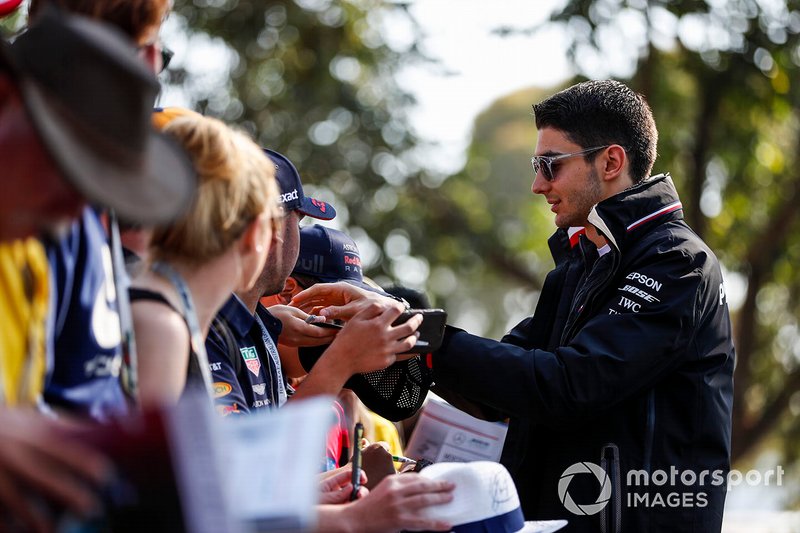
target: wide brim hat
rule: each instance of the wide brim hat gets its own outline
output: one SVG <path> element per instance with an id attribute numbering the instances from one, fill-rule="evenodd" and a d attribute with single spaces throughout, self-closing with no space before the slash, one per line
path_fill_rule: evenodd
<path id="1" fill-rule="evenodd" d="M 567 525 L 567 520 L 525 521 L 514 482 L 506 468 L 498 463 L 487 461 L 476 461 L 467 463 L 448 462 L 436 463 L 422 469 L 418 474 L 432 480 L 447 481 L 454 483 L 453 497 L 451 501 L 443 504 L 426 507 L 419 510 L 420 514 L 426 518 L 449 521 L 453 526 L 452 533 L 550 533 L 558 530 Z"/>
<path id="2" fill-rule="evenodd" d="M 196 176 L 189 157 L 174 140 L 153 130 L 150 121 L 152 107 L 159 89 L 158 82 L 136 53 L 132 43 L 118 30 L 112 26 L 48 8 L 28 30 L 3 50 L 29 117 L 43 145 L 66 179 L 91 202 L 113 209 L 124 220 L 145 225 L 165 223 L 175 218 L 189 205 L 196 187 Z"/>

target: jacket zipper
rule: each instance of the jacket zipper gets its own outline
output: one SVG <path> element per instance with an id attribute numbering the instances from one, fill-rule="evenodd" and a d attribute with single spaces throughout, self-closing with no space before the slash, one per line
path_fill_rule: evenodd
<path id="1" fill-rule="evenodd" d="M 560 343 L 564 345 L 569 342 L 577 331 L 580 323 L 579 318 L 591 309 L 593 303 L 596 297 L 614 276 L 619 268 L 620 262 L 620 253 L 616 248 L 612 247 L 612 251 L 608 252 L 612 254 L 612 263 L 608 270 L 607 275 L 601 280 L 595 283 L 585 291 L 585 295 L 582 299 L 584 303 L 576 310 L 574 310 L 568 320 L 568 325 L 565 330 Z M 570 318 L 572 319 L 570 324 Z"/>

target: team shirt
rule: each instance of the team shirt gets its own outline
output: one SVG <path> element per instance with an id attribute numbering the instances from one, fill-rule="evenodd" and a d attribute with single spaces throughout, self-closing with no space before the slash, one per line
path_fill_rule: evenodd
<path id="1" fill-rule="evenodd" d="M 107 241 L 107 235 L 98 215 L 92 208 L 86 208 L 78 222 L 74 223 L 66 237 L 55 243 L 48 244 L 47 250 L 54 283 L 53 332 L 53 365 L 45 391 L 45 399 L 48 404 L 86 415 L 100 421 L 105 421 L 128 412 L 128 405 L 119 380 L 122 358 L 119 313 L 110 251 Z"/>
<path id="2" fill-rule="evenodd" d="M 206 339 L 206 348 L 213 381 L 216 409 L 223 416 L 248 413 L 256 410 L 276 408 L 286 402 L 287 389 L 277 356 L 277 339 L 282 329 L 282 324 L 259 304 L 255 317 L 236 295 L 232 295 L 219 312 Z M 270 344 L 275 350 L 271 353 Z"/>

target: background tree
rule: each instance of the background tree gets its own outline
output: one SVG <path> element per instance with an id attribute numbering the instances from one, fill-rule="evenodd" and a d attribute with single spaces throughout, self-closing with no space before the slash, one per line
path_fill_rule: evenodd
<path id="1" fill-rule="evenodd" d="M 548 270 L 547 259 L 539 259 L 545 237 L 553 227 L 534 206 L 529 193 L 531 173 L 528 161 L 535 133 L 528 108 L 520 118 L 516 109 L 501 105 L 505 119 L 514 116 L 520 129 L 514 161 L 493 156 L 495 146 L 473 147 L 469 164 L 458 176 L 449 179 L 428 170 L 425 158 L 436 157 L 435 147 L 421 144 L 409 130 L 406 112 L 414 100 L 397 86 L 394 75 L 409 62 L 426 60 L 416 47 L 420 34 L 405 4 L 375 0 L 308 0 L 265 2 L 249 1 L 176 0 L 170 23 L 172 38 L 188 35 L 186 60 L 171 69 L 169 83 L 181 87 L 190 104 L 204 112 L 238 124 L 255 134 L 262 145 L 282 151 L 297 163 L 310 192 L 332 202 L 340 213 L 335 223 L 352 234 L 360 246 L 367 273 L 381 283 L 398 283 L 428 290 L 438 304 L 447 308 L 453 320 L 475 331 L 499 335 L 532 308 L 541 277 Z M 405 27 L 408 36 L 403 42 L 388 41 L 386 25 Z M 215 64 L 216 80 L 209 81 L 197 56 Z M 522 211 L 542 232 L 531 232 L 528 221 L 519 219 Z M 486 115 L 488 121 L 498 121 L 497 108 Z M 171 105 L 169 87 L 160 103 Z"/>

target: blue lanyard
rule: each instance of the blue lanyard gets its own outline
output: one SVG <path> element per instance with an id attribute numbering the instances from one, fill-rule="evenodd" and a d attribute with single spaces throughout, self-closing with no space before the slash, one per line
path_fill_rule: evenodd
<path id="1" fill-rule="evenodd" d="M 170 264 L 163 262 L 154 262 L 151 266 L 152 271 L 164 277 L 174 286 L 179 295 L 183 305 L 183 316 L 190 330 L 192 352 L 195 356 L 200 369 L 201 377 L 209 399 L 214 399 L 211 373 L 205 346 L 205 341 L 201 332 L 196 312 L 190 292 L 185 282 L 178 272 Z"/>

